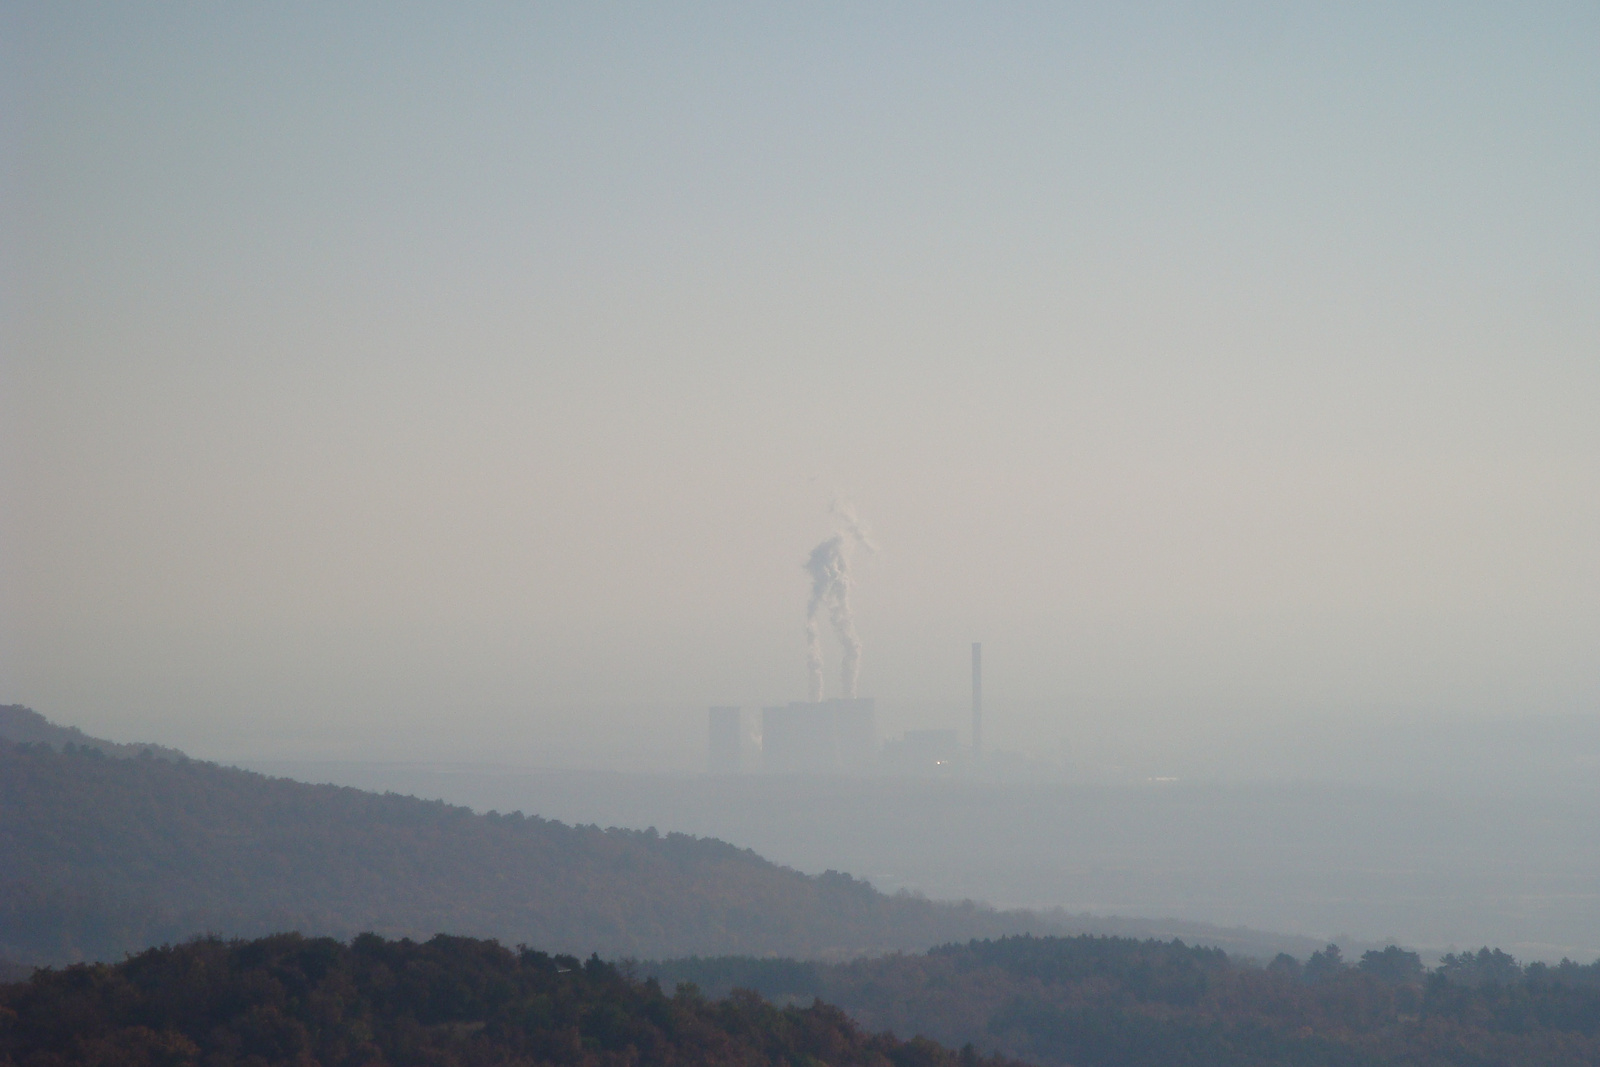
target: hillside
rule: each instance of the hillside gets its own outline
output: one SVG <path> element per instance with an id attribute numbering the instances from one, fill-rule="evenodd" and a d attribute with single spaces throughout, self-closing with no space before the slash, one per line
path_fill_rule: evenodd
<path id="1" fill-rule="evenodd" d="M 1301 961 L 1284 955 L 1265 968 L 1230 958 L 1219 950 L 1168 942 L 1096 937 L 1048 938 L 1020 937 L 940 947 L 925 954 L 892 956 L 833 964 L 781 959 L 694 959 L 645 964 L 639 970 L 666 983 L 694 982 L 712 995 L 739 986 L 777 1000 L 836 1003 L 866 1028 L 925 1035 L 949 1046 L 962 1044 L 1052 1067 L 1561 1067 L 1589 1067 L 1600 1062 L 1600 963 L 1520 966 L 1509 955 L 1489 949 L 1448 956 L 1429 974 L 1415 955 L 1393 947 L 1347 962 L 1330 946 Z"/>
<path id="2" fill-rule="evenodd" d="M 196 941 L 173 948 L 153 949 L 115 966 L 81 966 L 40 974 L 27 983 L 0 988 L 0 1063 L 29 1067 L 67 1063 L 195 1065 L 270 1064 L 431 1065 L 548 1064 L 777 1065 L 822 1063 L 879 1067 L 975 1067 L 982 1060 L 969 1049 L 958 1055 L 924 1040 L 910 1042 L 866 1034 L 838 1010 L 824 1005 L 778 1009 L 749 994 L 710 1002 L 686 987 L 669 996 L 654 982 L 639 982 L 593 956 L 588 962 L 524 949 L 514 953 L 490 942 L 440 936 L 422 944 L 363 935 L 348 946 L 332 940 L 281 935 L 250 942 Z"/>
<path id="3" fill-rule="evenodd" d="M 19 743 L 40 744 L 62 751 L 70 747 L 91 749 L 113 758 L 156 757 L 169 760 L 185 759 L 185 754 L 177 749 L 146 743 L 123 744 L 93 737 L 76 727 L 61 726 L 51 722 L 39 713 L 23 705 L 0 705 L 0 739 Z"/>
<path id="4" fill-rule="evenodd" d="M 0 956 L 29 964 L 104 958 L 205 932 L 249 937 L 285 930 L 347 938 L 363 932 L 424 938 L 440 932 L 546 946 L 553 951 L 635 957 L 751 953 L 835 958 L 891 950 L 921 949 L 941 941 L 1056 928 L 1035 915 L 885 895 L 846 874 L 803 875 L 716 840 L 565 824 L 519 814 L 480 814 L 440 802 L 290 781 L 192 760 L 109 759 L 94 747 L 0 744 Z"/>

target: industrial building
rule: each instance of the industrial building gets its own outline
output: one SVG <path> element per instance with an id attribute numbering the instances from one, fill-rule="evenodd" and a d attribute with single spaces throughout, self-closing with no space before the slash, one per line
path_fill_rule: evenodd
<path id="1" fill-rule="evenodd" d="M 885 773 L 897 775 L 936 776 L 953 775 L 967 768 L 968 762 L 957 729 L 922 729 L 907 731 L 901 739 L 887 741 L 883 747 L 880 759 L 881 768 Z"/>
<path id="2" fill-rule="evenodd" d="M 840 698 L 797 702 L 761 708 L 759 735 L 754 728 L 754 718 L 733 705 L 708 708 L 708 772 L 717 776 L 760 770 L 769 773 L 864 774 L 882 771 L 898 774 L 949 774 L 976 769 L 982 754 L 982 675 L 981 644 L 972 644 L 972 720 L 970 749 L 964 750 L 957 730 L 911 730 L 902 738 L 880 746 L 875 701 L 871 698 Z"/>
<path id="3" fill-rule="evenodd" d="M 759 738 L 754 734 L 752 718 L 737 706 L 715 706 L 708 709 L 707 771 L 715 775 L 739 774 L 755 770 L 778 773 L 867 773 L 875 768 L 879 757 L 875 702 L 868 698 L 798 702 L 761 709 Z"/>
<path id="4" fill-rule="evenodd" d="M 762 709 L 762 767 L 772 773 L 834 773 L 867 772 L 873 768 L 878 753 L 875 702 L 870 698 L 798 702 Z"/>

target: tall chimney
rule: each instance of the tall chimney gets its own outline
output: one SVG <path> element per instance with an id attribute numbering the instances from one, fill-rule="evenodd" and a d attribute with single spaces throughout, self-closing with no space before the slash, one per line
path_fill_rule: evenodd
<path id="1" fill-rule="evenodd" d="M 982 750 L 982 643 L 974 642 L 971 649 L 972 665 L 972 747 L 975 759 L 981 756 Z"/>

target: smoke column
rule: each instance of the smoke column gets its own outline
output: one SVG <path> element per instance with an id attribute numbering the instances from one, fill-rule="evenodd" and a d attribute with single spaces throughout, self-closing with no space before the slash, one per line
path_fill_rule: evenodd
<path id="1" fill-rule="evenodd" d="M 848 698 L 855 698 L 859 671 L 861 643 L 856 631 L 849 597 L 851 585 L 849 566 L 849 552 L 852 545 L 859 544 L 870 551 L 874 548 L 865 528 L 850 511 L 836 505 L 834 510 L 846 523 L 845 529 L 835 533 L 814 548 L 803 567 L 813 580 L 806 625 L 807 661 L 809 676 L 809 698 L 813 701 L 821 700 L 823 695 L 823 660 L 819 618 L 825 611 L 842 648 L 841 679 L 843 695 Z"/>

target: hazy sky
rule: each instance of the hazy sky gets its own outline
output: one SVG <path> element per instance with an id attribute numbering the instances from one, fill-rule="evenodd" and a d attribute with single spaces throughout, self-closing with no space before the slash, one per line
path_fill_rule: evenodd
<path id="1" fill-rule="evenodd" d="M 453 754 L 543 763 L 698 750 L 703 704 L 780 702 L 804 696 L 805 559 L 842 498 L 870 524 L 881 551 L 855 557 L 863 692 L 881 699 L 887 730 L 960 721 L 968 641 L 984 640 L 996 744 L 1047 747 L 1120 721 L 1183 732 L 1323 716 L 1600 711 L 1600 6 L 1583 1 L 1526 4 L 636 5 L 4 4 L 0 56 L 0 697 L 112 737 L 144 736 L 208 753 Z"/>

